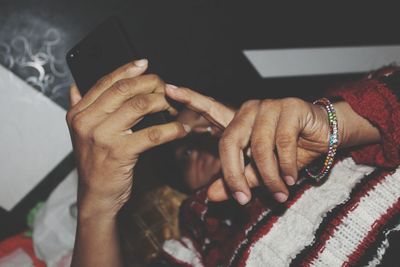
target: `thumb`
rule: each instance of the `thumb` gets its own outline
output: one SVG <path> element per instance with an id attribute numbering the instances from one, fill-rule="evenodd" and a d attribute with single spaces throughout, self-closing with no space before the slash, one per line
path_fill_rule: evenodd
<path id="1" fill-rule="evenodd" d="M 234 110 L 222 104 L 210 97 L 201 94 L 187 88 L 178 87 L 171 85 L 166 85 L 166 92 L 167 96 L 174 100 L 184 104 L 188 108 L 198 113 L 217 127 L 222 130 L 226 128 L 227 126 L 232 120 L 235 114 Z"/>

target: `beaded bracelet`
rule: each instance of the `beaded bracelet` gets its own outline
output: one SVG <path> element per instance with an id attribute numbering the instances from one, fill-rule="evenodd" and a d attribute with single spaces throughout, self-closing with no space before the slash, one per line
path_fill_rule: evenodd
<path id="1" fill-rule="evenodd" d="M 307 167 L 305 170 L 309 176 L 317 181 L 317 182 L 324 178 L 330 170 L 333 164 L 337 149 L 339 137 L 338 132 L 338 126 L 336 114 L 335 110 L 331 102 L 327 98 L 323 98 L 315 101 L 313 104 L 318 104 L 323 106 L 327 110 L 329 123 L 330 127 L 329 144 L 329 149 L 322 168 L 317 174 L 312 173 Z"/>

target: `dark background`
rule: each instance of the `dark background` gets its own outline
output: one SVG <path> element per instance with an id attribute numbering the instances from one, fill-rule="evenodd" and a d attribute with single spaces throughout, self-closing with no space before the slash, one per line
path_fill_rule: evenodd
<path id="1" fill-rule="evenodd" d="M 58 0 L 0 0 L 0 62 L 64 108 L 68 106 L 68 88 L 72 80 L 64 60 L 66 52 L 100 22 L 111 15 L 117 14 L 123 22 L 135 47 L 148 58 L 155 71 L 168 82 L 193 88 L 223 101 L 237 105 L 247 99 L 256 98 L 295 96 L 311 99 L 323 94 L 325 88 L 335 82 L 357 78 L 362 74 L 266 79 L 262 80 L 241 52 L 245 49 L 346 46 L 400 44 L 399 26 L 396 9 L 382 2 L 371 6 L 362 5 L 354 6 L 335 6 L 273 5 L 265 1 L 187 0 L 147 0 L 139 1 L 115 0 L 111 1 L 99 0 L 76 1 Z M 25 228 L 26 214 L 39 200 L 44 200 L 52 190 L 74 166 L 71 154 L 53 170 L 49 174 L 11 213 L 0 209 L 0 239 L 4 238 L 19 232 Z M 26 53 L 29 49 L 47 51 L 51 49 L 51 65 L 46 65 L 46 72 L 50 74 L 51 79 L 47 81 L 31 81 L 32 74 L 12 63 L 7 55 L 14 57 Z"/>

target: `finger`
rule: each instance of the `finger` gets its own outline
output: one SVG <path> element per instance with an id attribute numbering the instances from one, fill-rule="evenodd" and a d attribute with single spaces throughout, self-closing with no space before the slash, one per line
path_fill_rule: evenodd
<path id="1" fill-rule="evenodd" d="M 281 176 L 285 180 L 286 184 L 290 186 L 294 185 L 297 180 L 298 175 L 297 158 L 297 142 L 300 129 L 299 121 L 296 115 L 296 111 L 292 109 L 287 109 L 287 111 L 282 111 L 280 118 L 277 125 L 276 136 L 276 146 Z"/>
<path id="2" fill-rule="evenodd" d="M 171 122 L 171 123 L 160 125 L 150 127 L 127 135 L 122 138 L 121 144 L 125 152 L 127 157 L 131 156 L 135 158 L 139 154 L 144 152 L 152 148 L 160 145 L 177 139 L 186 136 L 188 132 L 182 124 L 178 122 Z M 140 140 L 140 142 L 137 141 Z"/>
<path id="3" fill-rule="evenodd" d="M 224 182 L 223 178 L 219 178 L 210 185 L 207 191 L 207 195 L 210 200 L 215 202 L 219 202 L 224 201 L 229 199 L 231 195 L 229 189 L 230 188 L 227 188 Z"/>
<path id="4" fill-rule="evenodd" d="M 184 124 L 186 124 L 190 126 L 192 130 L 192 132 L 199 133 L 208 133 L 214 136 L 221 136 L 222 132 L 221 130 L 212 124 L 206 119 L 198 113 L 190 109 L 185 109 L 180 112 L 176 118 L 176 120 Z"/>
<path id="5" fill-rule="evenodd" d="M 243 205 L 247 203 L 251 198 L 251 193 L 245 175 L 244 160 L 243 149 L 248 145 L 255 117 L 257 113 L 257 105 L 258 101 L 250 101 L 245 103 L 225 130 L 220 140 L 219 147 L 220 158 L 225 182 L 230 191 L 238 202 Z"/>
<path id="6" fill-rule="evenodd" d="M 112 85 L 119 80 L 124 79 L 135 77 L 140 75 L 144 73 L 148 66 L 148 62 L 146 59 L 142 59 L 128 63 L 120 67 L 111 73 L 105 76 L 98 81 L 83 97 L 83 98 L 78 105 L 76 105 L 73 112 L 76 114 L 80 112 L 90 105 L 106 90 Z"/>
<path id="7" fill-rule="evenodd" d="M 82 97 L 76 85 L 74 84 L 73 84 L 70 89 L 70 108 L 71 108 L 77 104 L 82 98 Z"/>
<path id="8" fill-rule="evenodd" d="M 212 201 L 217 202 L 225 201 L 225 200 L 229 199 L 231 194 L 230 193 L 229 189 L 225 184 L 222 178 L 220 178 L 213 182 L 209 187 L 207 193 L 208 198 Z M 251 164 L 248 164 L 245 169 L 245 176 L 247 180 L 247 182 L 250 187 L 251 188 L 259 186 L 259 180 L 257 172 Z"/>
<path id="9" fill-rule="evenodd" d="M 99 116 L 105 116 L 112 113 L 118 109 L 122 106 L 124 102 L 133 97 L 142 94 L 150 94 L 156 92 L 164 92 L 165 84 L 157 75 L 149 74 L 127 79 L 123 79 L 118 81 L 111 86 L 108 90 L 104 91 L 102 95 L 98 97 L 94 103 L 89 107 L 88 106 L 87 112 L 92 112 Z"/>
<path id="10" fill-rule="evenodd" d="M 171 98 L 176 101 L 180 102 L 184 104 L 189 108 L 199 113 L 214 125 L 221 129 L 224 129 L 230 123 L 233 118 L 235 114 L 233 110 L 209 97 L 205 96 L 187 88 L 179 88 L 175 86 L 171 85 L 166 85 L 166 94 Z"/>
<path id="11" fill-rule="evenodd" d="M 288 191 L 279 174 L 278 163 L 274 152 L 275 146 L 275 136 L 277 123 L 279 118 L 280 108 L 275 102 L 269 101 L 268 102 L 264 101 L 264 104 L 261 106 L 254 124 L 254 127 L 251 139 L 251 147 L 253 160 L 254 160 L 265 186 L 268 188 L 278 202 L 285 202 L 288 197 Z"/>
<path id="12" fill-rule="evenodd" d="M 155 94 L 146 94 L 138 95 L 130 99 L 123 104 L 118 110 L 113 113 L 103 122 L 101 127 L 106 131 L 111 134 L 117 132 L 125 131 L 131 128 L 142 119 L 145 115 L 165 110 L 170 106 L 163 94 L 157 93 Z"/>

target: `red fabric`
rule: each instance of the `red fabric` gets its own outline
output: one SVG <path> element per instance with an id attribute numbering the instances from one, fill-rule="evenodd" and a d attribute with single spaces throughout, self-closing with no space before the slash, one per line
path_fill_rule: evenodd
<path id="1" fill-rule="evenodd" d="M 34 251 L 32 238 L 28 237 L 27 237 L 22 233 L 17 235 L 0 242 L 0 258 L 7 256 L 16 250 L 16 249 L 21 248 L 29 255 L 32 260 L 32 261 L 36 267 L 44 267 L 46 266 L 44 262 L 40 261 L 35 255 Z"/>
<path id="2" fill-rule="evenodd" d="M 400 163 L 400 105 L 394 93 L 378 80 L 382 75 L 387 75 L 399 68 L 393 67 L 386 67 L 356 82 L 331 91 L 329 96 L 338 96 L 344 99 L 353 109 L 357 113 L 368 120 L 372 124 L 379 129 L 382 137 L 382 144 L 367 145 L 352 150 L 351 155 L 357 163 L 388 168 L 397 167 Z"/>

